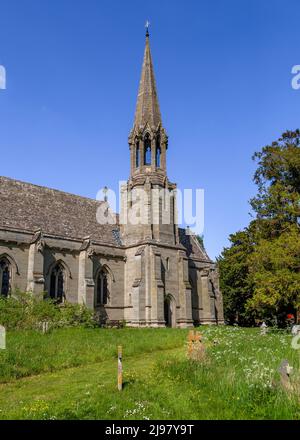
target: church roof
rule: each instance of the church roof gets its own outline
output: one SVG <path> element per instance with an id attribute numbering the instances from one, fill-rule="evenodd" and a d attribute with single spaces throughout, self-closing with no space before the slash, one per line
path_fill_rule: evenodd
<path id="1" fill-rule="evenodd" d="M 17 229 L 33 233 L 40 228 L 44 234 L 54 235 L 65 238 L 82 240 L 88 236 L 95 242 L 117 246 L 122 246 L 118 225 L 98 224 L 96 217 L 97 208 L 104 202 L 53 189 L 24 182 L 0 176 L 0 228 Z M 206 252 L 193 234 L 187 234 L 185 229 L 179 228 L 179 234 L 180 242 L 186 249 L 188 256 L 211 262 Z"/>
<path id="2" fill-rule="evenodd" d="M 137 129 L 142 128 L 148 123 L 152 127 L 157 128 L 160 122 L 162 122 L 159 104 L 154 73 L 149 41 L 149 35 L 147 31 L 146 37 L 146 41 L 143 64 L 136 107 L 135 120 L 134 124 Z"/>
<path id="3" fill-rule="evenodd" d="M 43 233 L 67 238 L 80 239 L 90 236 L 91 240 L 116 246 L 120 246 L 119 230 L 117 225 L 104 225 L 97 223 L 96 214 L 98 208 L 103 202 L 45 187 L 23 182 L 0 176 L 0 227 L 5 228 L 13 228 L 31 232 L 41 229 Z"/>
<path id="4" fill-rule="evenodd" d="M 196 236 L 196 235 L 191 232 L 188 234 L 186 230 L 187 229 L 179 228 L 179 240 L 182 245 L 186 248 L 187 254 L 190 257 L 194 257 L 200 259 L 204 261 L 211 262 L 211 261 L 205 250 L 200 244 Z"/>

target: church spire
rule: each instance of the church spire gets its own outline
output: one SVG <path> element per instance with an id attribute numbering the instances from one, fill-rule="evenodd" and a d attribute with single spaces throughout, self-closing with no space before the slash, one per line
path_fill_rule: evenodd
<path id="1" fill-rule="evenodd" d="M 161 116 L 157 94 L 154 72 L 149 42 L 149 22 L 146 23 L 146 42 L 141 76 L 137 101 L 134 125 L 130 132 L 128 140 L 129 141 L 131 168 L 131 178 L 136 181 L 146 176 L 150 179 L 150 173 L 163 184 L 166 174 L 166 153 L 168 146 L 168 136 L 162 124 Z"/>
<path id="2" fill-rule="evenodd" d="M 159 124 L 162 122 L 157 93 L 153 66 L 149 41 L 149 23 L 147 20 L 146 29 L 146 42 L 141 76 L 137 101 L 134 126 L 137 130 L 143 127 L 148 123 L 151 128 L 157 129 Z"/>

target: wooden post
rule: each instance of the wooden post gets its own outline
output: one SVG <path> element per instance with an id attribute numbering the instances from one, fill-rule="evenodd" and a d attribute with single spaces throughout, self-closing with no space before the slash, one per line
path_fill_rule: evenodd
<path id="1" fill-rule="evenodd" d="M 122 346 L 118 346 L 118 390 L 121 391 L 122 391 L 123 378 L 122 375 Z"/>

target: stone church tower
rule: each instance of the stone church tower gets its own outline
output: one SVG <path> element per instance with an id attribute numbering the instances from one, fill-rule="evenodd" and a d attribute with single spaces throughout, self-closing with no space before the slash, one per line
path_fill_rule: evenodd
<path id="1" fill-rule="evenodd" d="M 217 269 L 193 234 L 177 226 L 176 185 L 168 180 L 167 165 L 168 137 L 164 128 L 160 111 L 149 41 L 149 34 L 147 30 L 144 58 L 133 127 L 129 135 L 130 175 L 127 183 L 122 189 L 121 211 L 115 224 L 100 224 L 97 220 L 98 209 L 104 206 L 102 202 L 0 176 L 0 296 L 13 295 L 16 288 L 60 302 L 84 303 L 96 312 L 102 322 L 126 321 L 128 326 L 137 327 L 143 326 L 158 327 L 170 326 L 186 328 L 194 325 L 223 323 L 223 309 Z"/>
<path id="2" fill-rule="evenodd" d="M 127 186 L 124 191 L 127 196 L 122 206 L 127 203 L 128 218 L 135 198 L 140 204 L 140 223 L 130 224 L 129 217 L 121 232 L 125 245 L 129 247 L 126 253 L 127 261 L 131 261 L 131 265 L 126 268 L 126 281 L 129 294 L 127 300 L 130 307 L 126 319 L 133 325 L 165 326 L 165 321 L 174 326 L 193 326 L 191 302 L 191 288 L 188 276 L 188 261 L 184 248 L 179 242 L 178 228 L 176 224 L 176 202 L 175 193 L 176 185 L 169 181 L 167 175 L 167 157 L 168 138 L 162 123 L 149 41 L 149 34 L 147 30 L 144 57 L 137 101 L 134 125 L 129 136 L 130 158 L 130 176 Z"/>
<path id="3" fill-rule="evenodd" d="M 192 269 L 189 265 L 189 259 L 184 246 L 180 241 L 177 222 L 176 185 L 168 180 L 167 161 L 168 138 L 162 120 L 158 98 L 149 41 L 149 33 L 147 29 L 144 57 L 138 94 L 134 124 L 129 136 L 130 160 L 130 175 L 127 185 L 123 190 L 123 197 L 122 210 L 127 213 L 125 224 L 122 228 L 122 237 L 127 248 L 126 253 L 127 260 L 125 281 L 126 285 L 125 291 L 129 293 L 125 299 L 127 305 L 126 314 L 126 320 L 133 326 L 143 325 L 157 327 L 168 325 L 175 327 L 189 327 L 194 325 L 192 289 Z M 133 210 L 134 225 L 130 221 L 130 214 Z M 188 238 L 195 241 L 195 237 Z M 140 221 L 136 221 L 138 216 Z"/>

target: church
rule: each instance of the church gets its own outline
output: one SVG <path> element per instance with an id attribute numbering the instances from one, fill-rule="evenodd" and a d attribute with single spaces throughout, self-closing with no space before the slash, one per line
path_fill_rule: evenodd
<path id="1" fill-rule="evenodd" d="M 176 185 L 169 180 L 167 170 L 168 137 L 162 123 L 149 41 L 149 33 L 147 29 L 144 56 L 133 128 L 129 135 L 130 174 L 127 183 L 122 189 L 123 194 L 120 215 L 115 215 L 116 223 L 98 221 L 97 212 L 106 201 L 99 201 L 0 176 L 0 294 L 4 296 L 13 295 L 17 289 L 57 301 L 84 304 L 95 312 L 101 323 L 125 322 L 128 327 L 168 327 L 186 328 L 201 324 L 224 324 L 222 297 L 216 264 L 210 259 L 195 235 L 188 230 L 179 228 L 177 221 Z M 138 223 L 120 222 L 120 218 L 133 207 L 134 195 L 140 189 L 146 196 L 144 202 L 148 220 Z M 169 194 L 169 203 L 165 203 L 162 194 L 154 208 L 153 190 L 163 190 L 163 194 Z M 163 221 L 167 210 L 169 221 Z M 153 220 L 154 213 L 158 221 Z"/>

